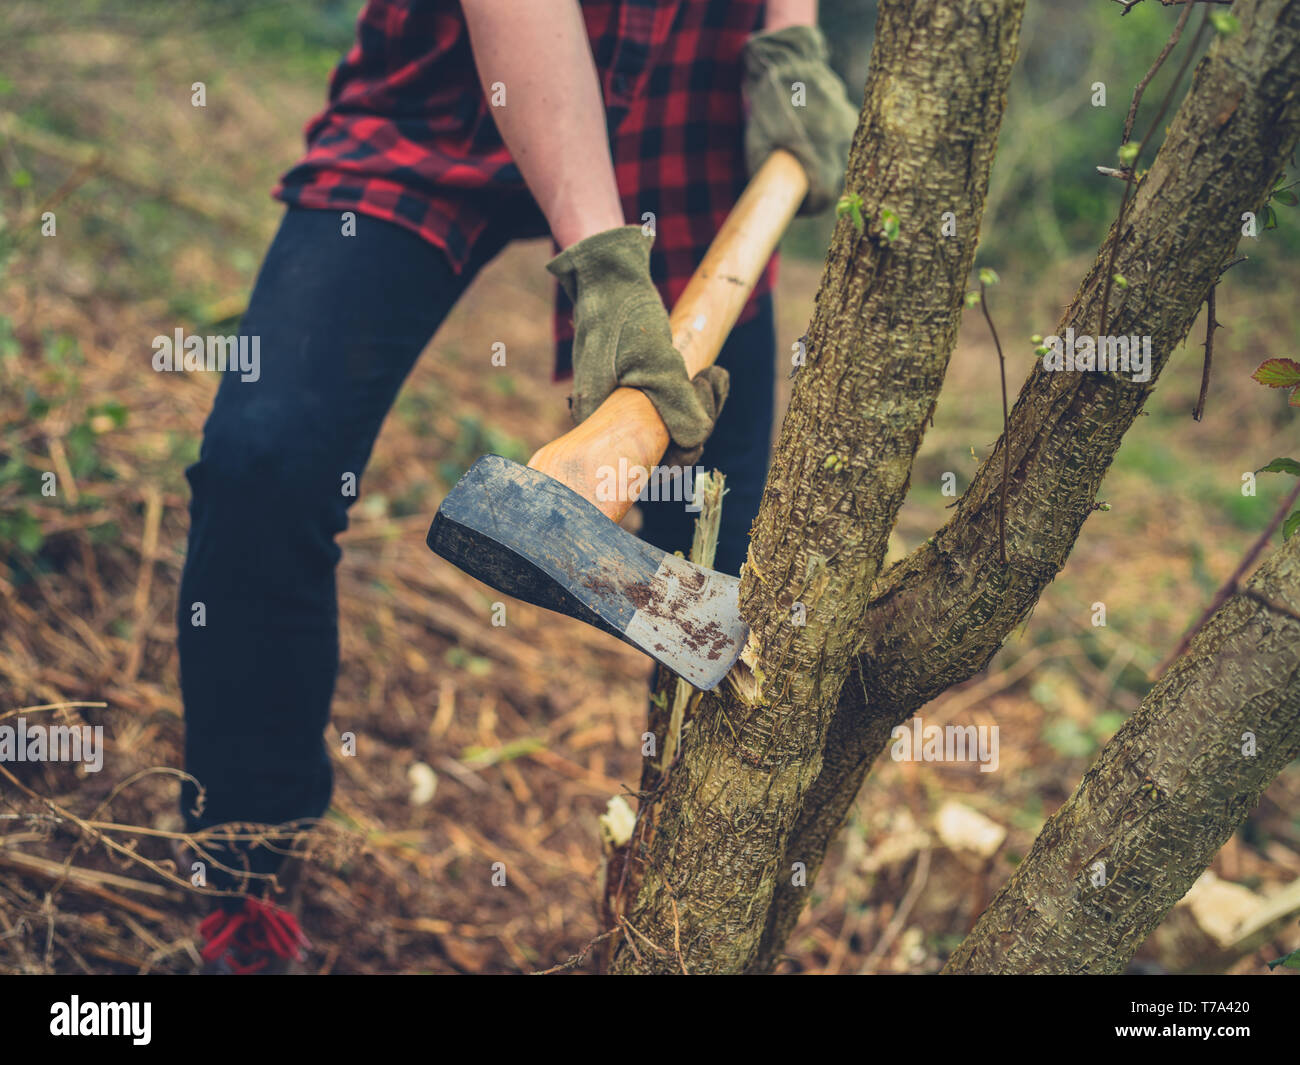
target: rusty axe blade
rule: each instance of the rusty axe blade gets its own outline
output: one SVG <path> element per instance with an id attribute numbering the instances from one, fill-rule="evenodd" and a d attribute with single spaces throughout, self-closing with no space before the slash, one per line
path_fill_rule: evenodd
<path id="1" fill-rule="evenodd" d="M 610 520 L 583 497 L 550 476 L 495 455 L 484 455 L 467 471 L 443 501 L 430 527 L 426 542 L 434 552 L 490 586 L 513 597 L 584 621 L 637 647 L 699 689 L 715 688 L 738 658 L 749 632 L 738 611 L 738 579 L 697 565 L 644 543 Z"/>

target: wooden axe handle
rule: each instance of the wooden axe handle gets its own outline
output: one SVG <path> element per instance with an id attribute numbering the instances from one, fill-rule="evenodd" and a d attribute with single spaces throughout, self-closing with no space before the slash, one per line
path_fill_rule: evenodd
<path id="1" fill-rule="evenodd" d="M 789 153 L 779 149 L 770 156 L 744 190 L 671 313 L 672 340 L 692 377 L 714 362 L 769 259 L 809 188 L 801 164 Z M 619 472 L 622 459 L 626 469 L 651 467 L 662 458 L 670 443 L 668 431 L 650 400 L 638 389 L 619 387 L 583 423 L 535 452 L 528 465 L 552 477 L 579 493 L 614 521 L 619 523 L 636 500 L 623 498 L 598 499 L 597 485 L 610 479 L 601 468 L 612 468 L 620 487 L 626 486 Z"/>

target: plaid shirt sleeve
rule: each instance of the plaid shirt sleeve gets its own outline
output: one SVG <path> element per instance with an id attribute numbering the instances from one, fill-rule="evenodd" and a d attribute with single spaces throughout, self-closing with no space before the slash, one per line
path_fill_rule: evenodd
<path id="1" fill-rule="evenodd" d="M 356 211 L 402 225 L 444 250 L 454 270 L 462 270 L 490 224 L 504 217 L 517 219 L 515 236 L 545 235 L 545 225 L 492 119 L 492 104 L 480 86 L 458 0 L 369 0 L 358 20 L 357 41 L 332 75 L 328 105 L 306 128 L 307 152 L 278 184 L 273 194 L 284 202 L 305 207 Z M 674 304 L 745 184 L 740 50 L 748 36 L 761 28 L 766 0 L 580 0 L 605 102 L 616 176 L 627 220 L 656 227 L 650 268 L 667 306 Z M 557 290 L 557 376 L 568 374 L 571 345 L 571 307 Z M 773 258 L 741 317 L 743 322 L 755 312 L 755 300 L 770 289 L 776 268 Z"/>

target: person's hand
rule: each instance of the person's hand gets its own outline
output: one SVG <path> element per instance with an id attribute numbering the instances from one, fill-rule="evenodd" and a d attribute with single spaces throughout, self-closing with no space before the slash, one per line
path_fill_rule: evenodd
<path id="1" fill-rule="evenodd" d="M 791 152 L 802 164 L 809 180 L 809 192 L 798 213 L 814 215 L 839 199 L 852 138 L 859 114 L 849 99 L 843 81 L 829 68 L 827 43 L 819 27 L 798 25 L 755 35 L 743 46 L 744 90 L 750 110 L 745 132 L 746 163 L 752 176 L 774 149 L 781 148 Z M 796 95 L 796 85 L 803 85 L 802 94 Z"/>
<path id="2" fill-rule="evenodd" d="M 628 225 L 599 232 L 573 244 L 549 262 L 546 268 L 559 280 L 574 305 L 574 384 L 571 402 L 575 422 L 583 422 L 618 385 L 644 390 L 668 428 L 676 460 L 688 465 L 697 458 L 717 419 L 728 390 L 728 372 L 714 365 L 690 380 L 682 357 L 673 346 L 667 312 L 649 273 L 651 239 L 637 226 Z"/>

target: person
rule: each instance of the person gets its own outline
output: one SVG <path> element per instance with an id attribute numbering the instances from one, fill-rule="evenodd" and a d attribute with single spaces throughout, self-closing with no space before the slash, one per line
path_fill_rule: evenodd
<path id="1" fill-rule="evenodd" d="M 663 418 L 678 453 L 729 476 L 716 568 L 738 574 L 766 475 L 773 413 L 775 348 L 770 263 L 713 368 L 691 381 L 671 341 L 667 314 L 753 171 L 778 146 L 794 152 L 810 176 L 803 213 L 820 212 L 838 196 L 857 112 L 830 66 L 812 0 L 369 0 L 359 17 L 356 42 L 332 75 L 327 108 L 306 126 L 306 153 L 273 192 L 288 207 L 259 272 L 240 331 L 260 338 L 261 372 L 255 383 L 227 375 L 206 421 L 198 460 L 188 468 L 191 524 L 177 610 L 186 767 L 197 783 L 186 783 L 180 800 L 189 832 L 240 822 L 294 826 L 324 814 L 333 778 L 324 739 L 338 664 L 335 537 L 347 524 L 347 477 L 359 480 L 382 422 L 409 370 L 478 271 L 514 238 L 551 235 L 558 252 L 547 268 L 559 281 L 556 378 L 572 375 L 572 417 L 580 422 L 620 383 L 644 389 Z M 295 919 L 258 887 L 281 864 L 278 848 L 209 847 L 208 885 L 230 891 L 202 924 L 203 956 L 214 972 L 268 971 L 282 966 L 307 943 Z M 682 503 L 644 504 L 643 537 L 668 551 L 688 547 L 693 516 Z"/>

